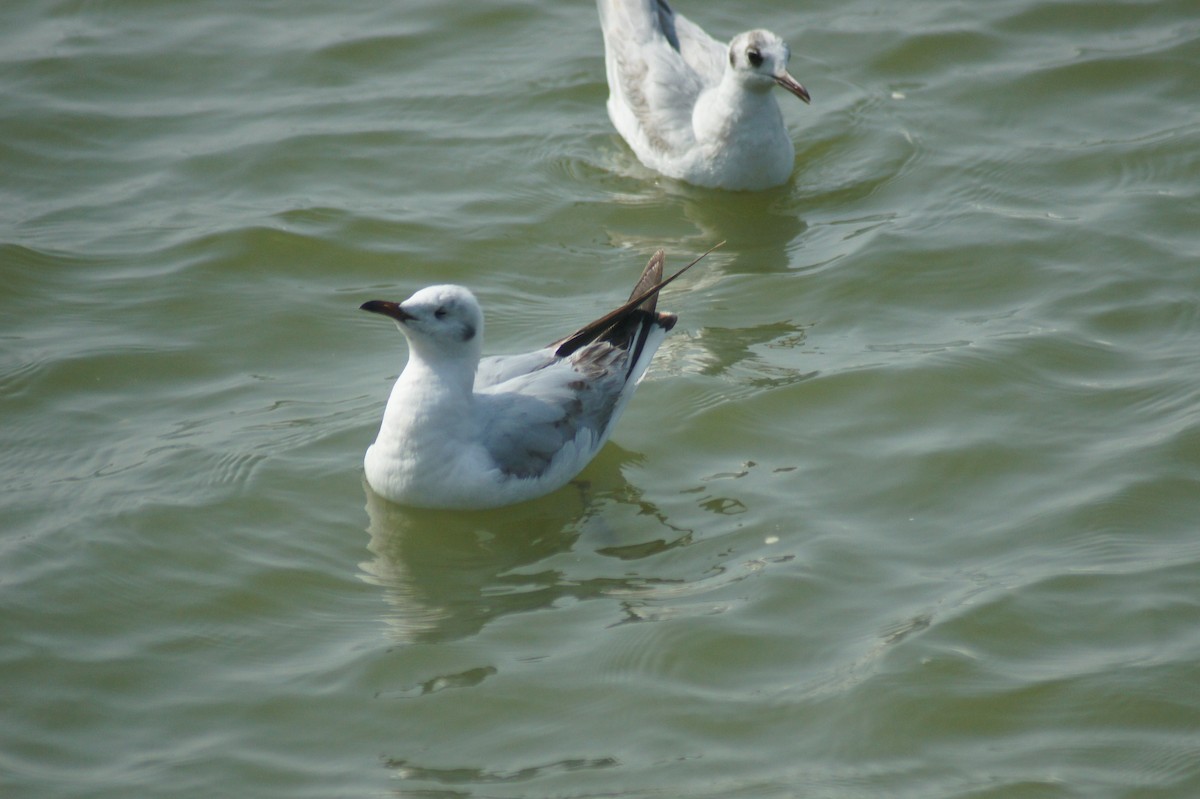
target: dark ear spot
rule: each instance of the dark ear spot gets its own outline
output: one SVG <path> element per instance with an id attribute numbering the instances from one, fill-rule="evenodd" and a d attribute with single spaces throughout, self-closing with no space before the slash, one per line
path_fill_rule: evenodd
<path id="1" fill-rule="evenodd" d="M 468 324 L 463 327 L 460 340 L 465 342 L 473 339 L 476 334 L 476 330 L 474 326 Z"/>
<path id="2" fill-rule="evenodd" d="M 729 62 L 731 67 L 736 67 L 736 59 L 734 50 L 731 48 L 729 52 Z"/>

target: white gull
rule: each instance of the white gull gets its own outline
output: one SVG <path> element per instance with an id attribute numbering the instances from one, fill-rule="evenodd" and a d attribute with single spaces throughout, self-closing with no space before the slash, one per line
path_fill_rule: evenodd
<path id="1" fill-rule="evenodd" d="M 691 21 L 673 11 L 665 0 L 598 0 L 610 97 L 607 106 L 613 124 L 643 164 L 668 176 L 701 186 L 741 190 L 760 190 L 785 183 L 793 170 L 795 151 L 771 89 L 778 84 L 808 104 L 809 92 L 786 71 L 790 48 L 775 33 L 759 29 L 737 34 L 728 45 L 720 43 Z"/>
<path id="2" fill-rule="evenodd" d="M 374 300 L 362 304 L 361 309 L 391 317 L 409 342 L 409 360 L 392 388 L 376 441 L 367 450 L 364 464 L 367 481 L 376 493 L 396 503 L 421 507 L 462 509 L 495 507 L 532 499 L 564 486 L 588 464 L 606 441 L 656 351 L 678 317 L 655 310 L 659 290 L 700 260 L 663 279 L 664 253 L 660 250 L 651 258 L 626 304 L 542 349 L 525 354 L 481 358 L 484 321 L 480 305 L 469 289 L 451 284 L 424 288 L 402 303 Z"/>

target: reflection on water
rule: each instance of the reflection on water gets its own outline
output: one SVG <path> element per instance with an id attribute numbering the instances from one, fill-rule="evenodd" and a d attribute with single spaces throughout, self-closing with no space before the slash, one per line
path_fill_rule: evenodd
<path id="1" fill-rule="evenodd" d="M 1067 2 L 937 3 L 764 4 L 761 18 L 794 43 L 818 102 L 784 111 L 798 151 L 790 185 L 758 194 L 688 188 L 643 169 L 611 128 L 595 8 L 585 3 L 452 3 L 254 4 L 18 3 L 0 28 L 3 94 L 0 412 L 4 425 L 0 589 L 0 794 L 9 797 L 187 795 L 547 797 L 1200 796 L 1197 601 L 1200 433 L 1197 42 L 1196 0 Z M 656 248 L 676 267 L 723 239 L 725 243 L 662 298 L 680 317 L 618 438 L 645 456 L 609 444 L 575 484 L 529 505 L 467 515 L 409 510 L 364 495 L 359 467 L 402 353 L 356 307 L 380 289 L 452 281 L 486 293 L 498 343 L 537 339 L 609 304 Z M 726 31 L 732 3 L 693 18 Z"/>
<path id="2" fill-rule="evenodd" d="M 702 239 L 725 242 L 730 252 L 742 254 L 731 265 L 730 272 L 760 273 L 785 271 L 795 267 L 790 264 L 789 251 L 806 231 L 807 225 L 800 215 L 800 210 L 786 190 L 756 193 L 724 193 L 688 197 L 682 204 L 683 215 L 699 229 Z"/>
<path id="3" fill-rule="evenodd" d="M 582 488 L 573 484 L 540 501 L 522 504 L 512 513 L 432 511 L 407 508 L 392 504 L 375 494 L 364 482 L 369 518 L 370 550 L 376 557 L 359 565 L 368 581 L 382 587 L 390 608 L 384 618 L 397 641 L 451 640 L 471 635 L 496 616 L 548 606 L 557 598 L 555 574 L 513 574 L 513 570 L 537 563 L 552 554 L 569 550 L 579 535 L 577 520 L 587 504 Z"/>
<path id="4" fill-rule="evenodd" d="M 501 616 L 549 608 L 564 600 L 610 599 L 613 603 L 610 625 L 724 612 L 731 604 L 708 596 L 771 565 L 792 561 L 792 553 L 758 554 L 731 562 L 719 536 L 681 562 L 689 564 L 681 572 L 672 552 L 698 544 L 694 532 L 671 522 L 667 513 L 648 500 L 621 475 L 621 467 L 637 460 L 635 455 L 611 443 L 575 483 L 538 500 L 492 511 L 462 512 L 415 509 L 394 505 L 376 494 L 364 483 L 371 559 L 360 564 L 363 580 L 382 589 L 387 608 L 381 617 L 395 643 L 440 642 L 467 639 Z"/>
<path id="5" fill-rule="evenodd" d="M 640 185 L 637 193 L 617 195 L 611 200 L 625 205 L 645 207 L 650 211 L 665 204 L 678 205 L 692 232 L 680 237 L 664 235 L 664 224 L 647 225 L 640 219 L 638 228 L 626 227 L 611 234 L 613 240 L 649 253 L 664 245 L 665 240 L 673 239 L 678 243 L 668 253 L 668 258 L 690 256 L 687 252 L 676 251 L 680 245 L 691 248 L 697 254 L 720 242 L 725 242 L 723 250 L 710 257 L 707 271 L 713 271 L 712 262 L 727 262 L 724 271 L 736 273 L 762 273 L 787 271 L 794 268 L 788 253 L 808 228 L 800 208 L 786 190 L 746 193 L 704 189 L 664 180 Z M 707 270 L 699 269 L 690 277 L 694 284 L 704 285 L 709 282 L 699 275 Z"/>
<path id="6" fill-rule="evenodd" d="M 816 371 L 803 371 L 792 364 L 803 361 L 786 351 L 804 351 L 809 325 L 800 325 L 788 320 L 776 322 L 736 329 L 711 326 L 699 331 L 690 342 L 695 353 L 692 358 L 695 368 L 702 374 L 722 377 L 733 386 L 730 391 L 741 391 L 748 387 L 748 394 L 767 389 L 791 385 L 816 376 Z"/>
<path id="7" fill-rule="evenodd" d="M 637 456 L 610 443 L 596 460 L 571 485 L 537 500 L 497 510 L 473 512 L 438 511 L 400 507 L 378 496 L 364 481 L 372 560 L 359 564 L 366 581 L 383 588 L 389 609 L 383 618 L 397 642 L 454 640 L 474 634 L 499 616 L 545 608 L 564 598 L 584 599 L 645 589 L 645 579 L 599 577 L 575 580 L 558 568 L 537 568 L 539 563 L 573 549 L 582 536 L 602 554 L 619 560 L 656 554 L 689 539 L 689 531 L 670 529 L 661 512 L 622 477 L 621 466 L 637 461 Z M 609 510 L 614 503 L 634 508 L 639 517 L 654 518 L 668 530 L 666 539 L 623 541 L 623 531 L 611 527 Z"/>

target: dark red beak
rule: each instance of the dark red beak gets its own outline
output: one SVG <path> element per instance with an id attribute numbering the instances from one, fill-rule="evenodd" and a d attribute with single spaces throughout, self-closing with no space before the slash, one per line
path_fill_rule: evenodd
<path id="1" fill-rule="evenodd" d="M 378 300 L 371 300 L 361 305 L 360 310 L 381 314 L 393 319 L 398 322 L 402 323 L 415 317 L 409 314 L 402 308 L 400 304 L 388 301 Z"/>
<path id="2" fill-rule="evenodd" d="M 788 73 L 784 72 L 783 74 L 773 77 L 776 83 L 806 103 L 811 103 L 811 98 L 808 91 Z"/>

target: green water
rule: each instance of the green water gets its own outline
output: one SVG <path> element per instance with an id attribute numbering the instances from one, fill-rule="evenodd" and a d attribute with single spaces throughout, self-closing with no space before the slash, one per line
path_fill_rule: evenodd
<path id="1" fill-rule="evenodd" d="M 956 797 L 1194 797 L 1200 794 L 1200 18 L 1194 2 L 788 3 L 675 3 L 714 34 L 767 25 L 792 43 L 792 73 L 813 92 L 811 107 L 780 97 L 798 152 L 792 183 L 761 195 L 705 191 L 660 179 L 640 167 L 607 122 L 601 39 L 592 3 L 14 2 L 0 9 L 0 792 L 5 797 Z M 536 503 L 479 514 L 413 512 L 385 504 L 365 490 L 360 464 L 405 353 L 400 335 L 357 305 L 447 280 L 468 284 L 486 305 L 490 353 L 539 346 L 620 302 L 655 248 L 676 267 L 721 239 L 728 243 L 668 290 L 660 304 L 681 317 L 608 446 L 576 483 Z"/>

